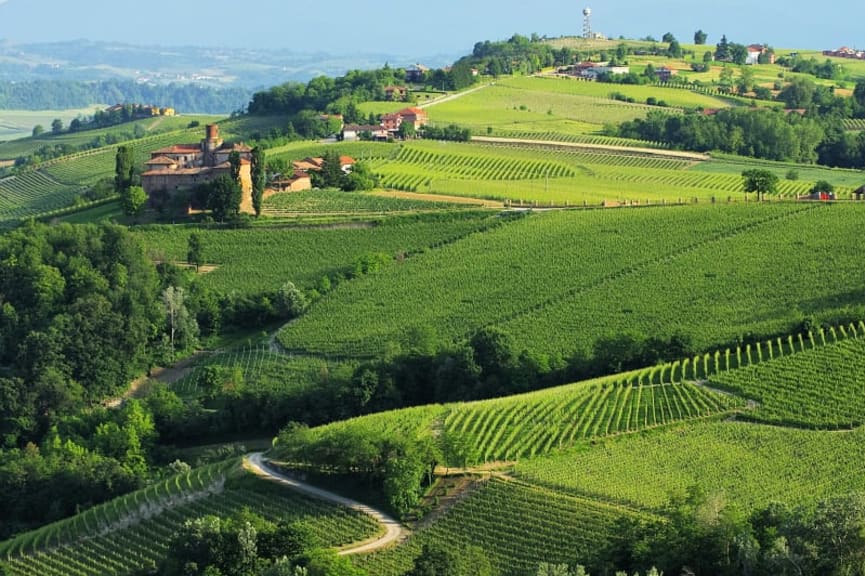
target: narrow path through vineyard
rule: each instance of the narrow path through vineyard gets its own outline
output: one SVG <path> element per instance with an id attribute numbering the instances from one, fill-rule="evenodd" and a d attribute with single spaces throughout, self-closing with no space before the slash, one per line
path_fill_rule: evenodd
<path id="1" fill-rule="evenodd" d="M 364 541 L 339 550 L 338 555 L 351 555 L 372 552 L 399 542 L 408 535 L 408 530 L 394 518 L 382 511 L 359 502 L 313 486 L 289 477 L 276 471 L 265 463 L 261 451 L 247 455 L 244 459 L 245 465 L 258 475 L 267 477 L 273 481 L 309 496 L 341 505 L 370 516 L 384 526 L 386 532 L 381 536 L 371 541 Z"/>

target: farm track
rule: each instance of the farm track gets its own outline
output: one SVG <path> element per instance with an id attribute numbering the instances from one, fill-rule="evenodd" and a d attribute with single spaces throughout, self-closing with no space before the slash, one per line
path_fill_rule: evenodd
<path id="1" fill-rule="evenodd" d="M 590 291 L 600 288 L 609 283 L 627 277 L 636 275 L 653 266 L 664 263 L 670 263 L 681 257 L 706 246 L 732 238 L 738 235 L 774 222 L 801 215 L 818 208 L 823 205 L 807 205 L 801 209 L 747 223 L 719 233 L 669 253 L 636 263 L 627 268 L 613 272 L 584 285 L 574 287 L 562 293 L 550 297 L 527 307 L 486 323 L 484 327 L 489 327 L 504 324 L 541 311 L 549 307 Z M 469 339 L 474 331 L 465 333 L 462 337 Z"/>
<path id="2" fill-rule="evenodd" d="M 248 455 L 244 460 L 245 465 L 255 473 L 311 497 L 323 500 L 344 506 L 367 515 L 379 522 L 385 529 L 385 534 L 375 539 L 355 544 L 339 550 L 338 555 L 353 555 L 372 552 L 399 542 L 408 536 L 408 530 L 394 518 L 382 511 L 359 502 L 296 480 L 276 471 L 262 460 L 263 454 L 259 452 Z"/>
<path id="3" fill-rule="evenodd" d="M 495 84 L 495 82 L 487 84 L 454 94 L 449 95 L 424 104 L 418 105 L 418 108 L 425 109 L 436 105 L 446 103 L 461 98 L 486 88 Z"/>
<path id="4" fill-rule="evenodd" d="M 697 162 L 711 160 L 710 156 L 703 154 L 670 150 L 647 148 L 573 142 L 567 142 L 513 138 L 508 138 L 481 136 L 473 136 L 471 141 L 483 143 L 517 145 L 540 147 L 596 150 L 634 155 L 641 155 L 682 160 L 689 160 Z"/>

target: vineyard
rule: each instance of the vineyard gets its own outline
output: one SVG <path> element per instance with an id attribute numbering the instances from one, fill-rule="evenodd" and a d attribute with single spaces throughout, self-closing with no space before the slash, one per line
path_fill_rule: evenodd
<path id="1" fill-rule="evenodd" d="M 470 204 L 459 204 L 442 201 L 432 201 L 403 198 L 391 198 L 369 193 L 349 193 L 325 190 L 273 195 L 265 201 L 263 213 L 269 216 L 279 216 L 289 214 L 344 214 L 410 212 L 448 209 L 474 206 Z"/>
<path id="2" fill-rule="evenodd" d="M 398 576 L 411 569 L 413 558 L 419 554 L 424 544 L 431 544 L 464 554 L 471 553 L 468 546 L 480 551 L 492 561 L 495 573 L 510 576 L 520 576 L 534 572 L 539 562 L 572 563 L 577 559 L 590 557 L 594 550 L 615 536 L 615 522 L 624 515 L 632 517 L 642 515 L 630 509 L 572 496 L 517 482 L 494 478 L 481 485 L 428 528 L 421 530 L 399 547 L 358 558 L 358 564 L 376 576 Z"/>
<path id="3" fill-rule="evenodd" d="M 498 223 L 486 213 L 461 212 L 450 217 L 426 221 L 413 218 L 397 219 L 382 223 L 372 222 L 329 227 L 260 227 L 226 230 L 193 229 L 176 227 L 158 227 L 138 228 L 133 231 L 154 260 L 184 262 L 186 257 L 188 238 L 193 231 L 202 238 L 205 261 L 218 267 L 202 278 L 214 289 L 227 292 L 233 290 L 246 293 L 280 288 L 288 280 L 304 288 L 312 288 L 325 275 L 350 275 L 358 260 L 372 253 L 384 253 L 394 257 L 450 243 Z"/>
<path id="4" fill-rule="evenodd" d="M 684 493 L 693 486 L 699 486 L 709 494 L 722 496 L 725 501 L 751 509 L 776 501 L 798 506 L 829 495 L 865 489 L 861 466 L 865 453 L 865 429 L 848 432 L 834 432 L 799 430 L 739 422 L 693 422 L 653 433 L 606 440 L 599 444 L 516 463 L 516 474 L 520 479 L 556 490 L 639 507 L 659 510 L 667 504 L 671 495 Z"/>
<path id="5" fill-rule="evenodd" d="M 316 386 L 331 375 L 348 371 L 352 368 L 351 364 L 319 358 L 304 357 L 300 356 L 294 357 L 284 354 L 273 352 L 268 348 L 259 346 L 238 348 L 228 351 L 208 355 L 183 377 L 172 386 L 175 391 L 184 396 L 199 396 L 213 391 L 208 389 L 205 381 L 208 367 L 228 371 L 230 376 L 238 372 L 245 389 L 262 392 L 267 390 L 285 392 L 290 390 Z"/>
<path id="6" fill-rule="evenodd" d="M 557 451 L 584 440 L 619 435 L 669 425 L 675 422 L 712 417 L 739 410 L 744 403 L 735 398 L 714 393 L 690 384 L 643 386 L 615 386 L 609 378 L 592 383 L 581 383 L 505 398 L 441 406 L 426 406 L 360 417 L 314 429 L 319 439 L 356 433 L 363 435 L 370 433 L 416 438 L 434 437 L 442 451 L 445 465 L 461 467 L 495 461 L 521 460 Z"/>
<path id="7" fill-rule="evenodd" d="M 700 201 L 731 202 L 745 201 L 740 173 L 725 171 L 710 172 L 693 169 L 703 163 L 687 159 L 641 154 L 549 146 L 528 145 L 452 144 L 425 142 L 415 142 L 403 146 L 398 154 L 390 159 L 372 163 L 384 187 L 399 190 L 493 199 L 542 206 L 566 206 L 595 205 L 605 202 L 638 203 L 678 203 Z M 814 183 L 806 180 L 781 180 L 774 198 L 796 198 L 811 191 Z M 836 191 L 840 198 L 848 197 L 853 187 L 839 184 Z"/>
<path id="8" fill-rule="evenodd" d="M 744 333 L 786 333 L 807 314 L 829 318 L 840 312 L 855 314 L 863 304 L 845 288 L 859 279 L 860 259 L 855 251 L 837 249 L 856 233 L 864 205 L 752 204 L 564 212 L 536 214 L 411 259 L 354 283 L 320 301 L 306 314 L 282 330 L 278 338 L 287 348 L 315 353 L 371 356 L 398 340 L 407 326 L 431 326 L 442 343 L 466 338 L 482 326 L 497 325 L 532 352 L 567 358 L 578 350 L 590 352 L 598 339 L 614 334 L 688 335 L 697 349 L 712 349 Z M 830 293 L 837 299 L 831 309 L 824 306 Z"/>
<path id="9" fill-rule="evenodd" d="M 508 398 L 458 406 L 450 411 L 445 419 L 443 439 L 448 457 L 454 459 L 451 463 L 464 465 L 501 460 L 520 460 L 560 449 L 581 440 L 625 433 L 666 425 L 673 422 L 711 416 L 736 408 L 737 401 L 688 384 L 648 386 L 614 386 L 603 384 L 594 386 L 580 385 L 540 392 L 530 396 Z"/>
<path id="10" fill-rule="evenodd" d="M 374 520 L 360 513 L 306 497 L 263 480 L 247 476 L 226 480 L 223 472 L 222 478 L 200 487 L 190 477 L 197 473 L 177 477 L 148 490 L 134 493 L 83 513 L 67 522 L 78 530 L 74 539 L 65 541 L 53 539 L 55 533 L 44 530 L 26 534 L 16 540 L 24 540 L 32 534 L 43 535 L 38 540 L 11 547 L 6 543 L 1 550 L 12 575 L 56 576 L 77 575 L 134 574 L 144 570 L 153 570 L 165 556 L 172 535 L 188 519 L 209 515 L 226 517 L 247 509 L 275 522 L 302 521 L 323 546 L 339 546 L 363 540 L 378 533 L 380 528 Z"/>
<path id="11" fill-rule="evenodd" d="M 722 372 L 710 377 L 712 385 L 756 400 L 762 407 L 751 416 L 760 421 L 818 428 L 850 428 L 865 424 L 865 339 L 854 337 L 835 343 L 833 336 L 841 336 L 840 332 L 854 336 L 852 328 L 833 328 L 820 334 L 818 340 L 827 339 L 827 332 L 831 343 L 796 354 L 786 356 L 728 373 Z M 769 350 L 761 352 L 767 356 Z"/>

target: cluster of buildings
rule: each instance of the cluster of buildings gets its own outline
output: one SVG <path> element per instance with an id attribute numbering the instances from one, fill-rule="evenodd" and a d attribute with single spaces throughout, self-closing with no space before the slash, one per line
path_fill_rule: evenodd
<path id="1" fill-rule="evenodd" d="M 161 107 L 152 105 L 132 104 L 116 104 L 104 110 L 105 113 L 110 114 L 122 113 L 126 110 L 130 111 L 133 118 L 143 118 L 163 116 L 175 116 L 176 112 L 174 108 L 170 107 Z"/>
<path id="2" fill-rule="evenodd" d="M 341 138 L 345 141 L 356 141 L 366 136 L 374 140 L 387 140 L 395 137 L 398 133 L 402 124 L 411 123 L 417 131 L 429 123 L 428 114 L 423 109 L 415 107 L 409 107 L 394 113 L 383 115 L 379 125 L 344 125 Z"/>
<path id="3" fill-rule="evenodd" d="M 263 194 L 265 198 L 277 192 L 298 192 L 312 189 L 312 182 L 310 172 L 319 171 L 323 168 L 324 163 L 324 159 L 320 157 L 309 157 L 292 163 L 293 172 L 291 176 L 287 177 L 283 175 L 279 175 L 270 182 L 270 189 Z M 352 157 L 346 156 L 340 156 L 340 164 L 341 170 L 345 173 L 349 173 L 356 162 Z"/>
<path id="4" fill-rule="evenodd" d="M 865 60 L 865 51 L 857 50 L 846 47 L 842 47 L 837 50 L 827 50 L 823 51 L 823 55 L 830 57 L 847 58 L 852 59 Z"/>
<path id="5" fill-rule="evenodd" d="M 189 190 L 201 184 L 208 183 L 220 176 L 232 174 L 229 156 L 236 151 L 241 158 L 240 175 L 243 198 L 242 206 L 247 203 L 251 210 L 252 179 L 251 174 L 251 148 L 241 143 L 235 144 L 226 144 L 219 134 L 219 126 L 214 124 L 206 126 L 205 138 L 196 144 L 177 144 L 151 152 L 151 159 L 146 162 L 146 169 L 141 175 L 141 184 L 148 196 L 150 205 L 155 208 L 163 207 L 180 190 Z"/>

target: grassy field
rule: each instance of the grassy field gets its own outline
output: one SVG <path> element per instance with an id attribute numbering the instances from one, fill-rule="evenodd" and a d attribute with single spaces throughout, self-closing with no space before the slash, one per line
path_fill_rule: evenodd
<path id="1" fill-rule="evenodd" d="M 477 134 L 496 134 L 500 131 L 543 132 L 557 132 L 567 135 L 599 132 L 605 123 L 615 123 L 644 117 L 650 109 L 661 109 L 639 104 L 628 104 L 609 99 L 609 92 L 622 91 L 615 87 L 585 82 L 542 78 L 508 78 L 499 80 L 495 84 L 452 101 L 432 106 L 427 109 L 431 121 L 439 125 L 453 123 L 470 128 Z M 681 92 L 668 89 L 658 89 L 659 94 L 669 92 L 673 95 Z M 691 96 L 690 92 L 682 92 L 686 96 Z M 674 114 L 674 109 L 664 109 Z"/>
<path id="2" fill-rule="evenodd" d="M 498 325 L 531 351 L 553 355 L 590 351 L 597 339 L 622 332 L 663 336 L 687 334 L 698 348 L 712 348 L 744 334 L 784 332 L 808 315 L 825 318 L 863 313 L 856 285 L 860 259 L 855 251 L 837 249 L 854 233 L 865 206 L 830 206 L 751 204 L 563 212 L 534 215 L 420 256 L 353 283 L 326 298 L 281 332 L 280 339 L 288 348 L 314 352 L 368 355 L 379 353 L 405 329 L 407 316 L 414 325 L 431 327 L 442 342 L 463 338 L 481 326 Z"/>
<path id="3" fill-rule="evenodd" d="M 80 116 L 90 116 L 97 110 L 104 108 L 103 106 L 95 105 L 91 107 L 81 109 L 37 111 L 25 110 L 10 110 L 6 109 L 0 110 L 0 151 L 4 148 L 2 142 L 31 136 L 32 130 L 38 124 L 50 132 L 53 120 L 59 118 L 66 126 L 72 120 Z"/>
<path id="4" fill-rule="evenodd" d="M 191 121 L 198 121 L 202 126 L 206 123 L 218 121 L 219 117 L 207 116 L 177 116 L 173 117 L 161 117 L 139 120 L 106 128 L 70 133 L 66 132 L 56 135 L 50 133 L 50 119 L 44 126 L 48 132 L 36 138 L 30 137 L 28 132 L 27 137 L 21 138 L 0 143 L 0 160 L 8 160 L 33 153 L 42 146 L 47 145 L 51 146 L 64 144 L 77 147 L 92 142 L 95 138 L 112 135 L 130 139 L 133 135 L 136 129 L 145 135 L 174 131 L 186 128 Z M 0 111 L 1 119 L 5 111 Z"/>

